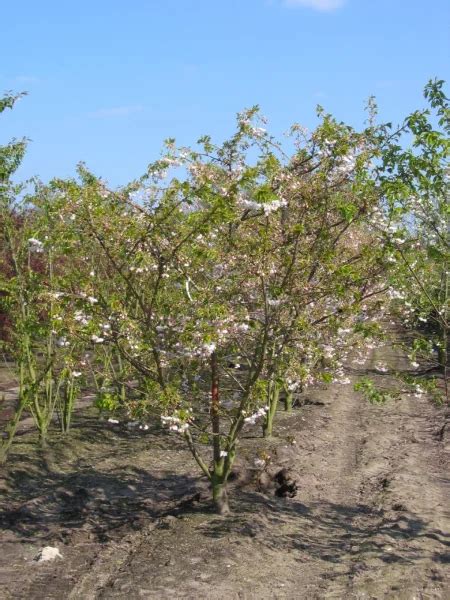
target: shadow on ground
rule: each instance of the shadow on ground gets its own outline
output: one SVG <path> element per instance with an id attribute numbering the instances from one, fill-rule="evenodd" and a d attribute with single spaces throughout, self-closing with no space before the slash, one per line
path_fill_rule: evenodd
<path id="1" fill-rule="evenodd" d="M 424 520 L 409 512 L 380 510 L 364 505 L 349 505 L 326 502 L 316 502 L 305 505 L 296 500 L 271 499 L 259 493 L 245 492 L 238 499 L 239 511 L 227 519 L 217 518 L 203 524 L 200 528 L 202 535 L 211 538 L 219 538 L 231 535 L 254 539 L 273 550 L 282 552 L 301 551 L 309 556 L 332 563 L 347 562 L 349 555 L 364 555 L 365 560 L 373 557 L 386 563 L 412 564 L 416 561 L 422 561 L 427 553 L 436 562 L 449 563 L 450 536 L 442 531 L 434 529 Z M 427 542 L 438 542 L 443 552 L 427 551 Z M 272 535 L 266 534 L 269 528 Z"/>
<path id="2" fill-rule="evenodd" d="M 167 452 L 168 439 L 156 428 L 145 433 L 132 431 L 92 420 L 88 427 L 85 419 L 66 439 L 53 442 L 44 450 L 37 450 L 33 434 L 28 434 L 19 439 L 1 481 L 6 493 L 0 504 L 0 527 L 5 535 L 17 542 L 25 541 L 66 540 L 69 536 L 77 541 L 108 541 L 124 527 L 138 529 L 142 524 L 169 512 L 179 505 L 184 506 L 186 498 L 195 494 L 200 481 L 195 475 L 175 473 L 169 464 L 161 463 L 160 452 Z M 174 455 L 182 453 L 179 460 L 183 460 L 183 442 L 170 438 L 170 449 Z M 142 454 L 148 464 L 142 465 Z M 140 454 L 141 460 L 135 458 Z"/>

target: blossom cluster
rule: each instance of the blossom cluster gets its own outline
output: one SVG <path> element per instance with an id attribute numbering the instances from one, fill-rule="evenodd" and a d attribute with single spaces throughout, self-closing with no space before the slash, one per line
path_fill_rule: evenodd
<path id="1" fill-rule="evenodd" d="M 190 423 L 193 417 L 188 415 L 188 418 L 182 418 L 179 413 L 175 413 L 171 415 L 161 415 L 161 421 L 163 426 L 167 427 L 169 431 L 176 432 L 181 434 L 186 432 L 189 429 Z"/>
<path id="2" fill-rule="evenodd" d="M 265 417 L 269 410 L 269 406 L 267 405 L 265 406 L 260 408 L 254 413 L 246 417 L 244 417 L 244 423 L 254 425 L 260 419 L 264 417 Z"/>

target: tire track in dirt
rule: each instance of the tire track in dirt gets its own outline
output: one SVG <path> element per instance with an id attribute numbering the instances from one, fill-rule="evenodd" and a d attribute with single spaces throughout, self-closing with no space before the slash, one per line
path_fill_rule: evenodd
<path id="1" fill-rule="evenodd" d="M 280 415 L 279 430 L 296 437 L 297 445 L 282 445 L 281 437 L 268 444 L 268 450 L 277 452 L 276 468 L 289 466 L 299 483 L 299 495 L 294 501 L 275 500 L 244 489 L 237 492 L 234 515 L 226 519 L 196 514 L 177 519 L 166 529 L 154 531 L 128 562 L 125 569 L 117 573 L 97 597 L 106 599 L 133 596 L 147 598 L 304 598 L 308 600 L 356 598 L 401 600 L 447 598 L 448 524 L 446 505 L 449 490 L 445 472 L 445 447 L 434 437 L 442 414 L 426 400 L 407 396 L 383 406 L 370 406 L 357 395 L 350 385 L 315 391 L 311 396 L 324 406 L 311 405 L 292 417 Z M 383 359 L 390 351 L 389 363 L 400 369 L 403 361 L 388 348 L 382 351 Z M 393 378 L 374 374 L 374 378 L 386 385 L 395 385 Z M 374 353 L 373 364 L 379 358 Z"/>
<path id="2" fill-rule="evenodd" d="M 382 406 L 371 406 L 364 403 L 348 386 L 340 393 L 336 391 L 328 406 L 330 412 L 329 433 L 322 442 L 322 450 L 317 456 L 318 466 L 328 483 L 327 502 L 345 507 L 342 513 L 342 527 L 337 540 L 331 541 L 331 545 L 341 543 L 339 562 L 347 567 L 343 572 L 335 565 L 322 574 L 323 580 L 318 583 L 317 598 L 446 598 L 449 592 L 446 565 L 449 560 L 449 516 L 446 499 L 450 497 L 449 483 L 445 470 L 447 450 L 435 437 L 442 415 L 427 400 L 406 396 Z M 392 369 L 405 369 L 404 357 L 389 346 L 373 353 L 370 368 L 382 356 Z M 374 379 L 389 388 L 399 384 L 392 377 L 374 375 Z"/>

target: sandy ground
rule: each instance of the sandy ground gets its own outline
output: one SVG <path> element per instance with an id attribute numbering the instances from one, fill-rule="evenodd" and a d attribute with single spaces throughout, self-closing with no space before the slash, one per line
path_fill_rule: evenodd
<path id="1" fill-rule="evenodd" d="M 357 395 L 351 385 L 337 385 L 307 393 L 306 404 L 289 415 L 280 412 L 274 439 L 262 440 L 256 428 L 243 440 L 237 480 L 231 485 L 232 516 L 219 517 L 209 510 L 207 487 L 180 440 L 153 430 L 143 433 L 99 421 L 87 412 L 67 443 L 54 442 L 45 453 L 35 451 L 32 432 L 20 435 L 1 480 L 0 599 L 39 599 L 180 598 L 189 599 L 378 599 L 413 600 L 450 599 L 450 560 L 448 459 L 450 452 L 449 428 L 441 432 L 447 409 L 434 406 L 427 399 L 406 395 L 383 406 L 371 406 Z M 251 466 L 261 450 L 271 455 L 270 476 L 285 466 L 299 485 L 294 499 L 276 498 L 272 485 L 260 485 Z M 397 369 L 406 366 L 390 347 L 374 352 L 368 370 L 381 358 Z M 33 559 L 45 545 L 57 546 L 64 558 L 41 564 Z M 384 385 L 396 385 L 390 374 L 373 376 Z"/>

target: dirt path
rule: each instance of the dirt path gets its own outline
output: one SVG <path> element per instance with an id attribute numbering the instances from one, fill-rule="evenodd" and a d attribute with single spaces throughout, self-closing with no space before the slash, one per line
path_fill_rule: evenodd
<path id="1" fill-rule="evenodd" d="M 13 525 L 2 549 L 10 555 L 6 566 L 0 556 L 0 573 L 4 574 L 3 598 L 68 598 L 84 600 L 118 598 L 291 599 L 370 599 L 421 600 L 450 598 L 449 571 L 449 497 L 448 462 L 450 440 L 437 436 L 445 409 L 437 409 L 424 398 L 405 396 L 384 406 L 370 406 L 353 392 L 352 385 L 337 385 L 327 390 L 317 390 L 308 396 L 309 403 L 292 415 L 279 414 L 277 437 L 269 442 L 248 437 L 242 443 L 241 472 L 246 472 L 260 449 L 272 455 L 271 473 L 282 467 L 289 467 L 300 488 L 295 499 L 276 499 L 271 488 L 261 491 L 247 477 L 233 485 L 233 515 L 222 519 L 207 511 L 205 502 L 188 501 L 197 490 L 205 491 L 205 485 L 196 479 L 194 467 L 186 473 L 185 464 L 190 460 L 183 447 L 171 444 L 170 452 L 158 436 L 119 438 L 114 456 L 97 440 L 95 475 L 105 501 L 103 518 L 98 501 L 89 503 L 91 515 L 72 527 L 57 519 L 49 520 L 47 541 L 60 547 L 65 559 L 46 564 L 30 563 L 39 545 L 28 530 Z M 372 355 L 372 367 L 380 357 L 399 368 L 405 366 L 389 347 Z M 40 510 L 56 511 L 54 486 L 43 491 Z M 392 385 L 394 380 L 388 375 L 373 375 L 381 383 Z M 74 471 L 72 485 L 81 485 L 80 473 Z M 64 528 L 67 537 L 57 537 Z M 121 473 L 116 482 L 111 475 Z"/>

